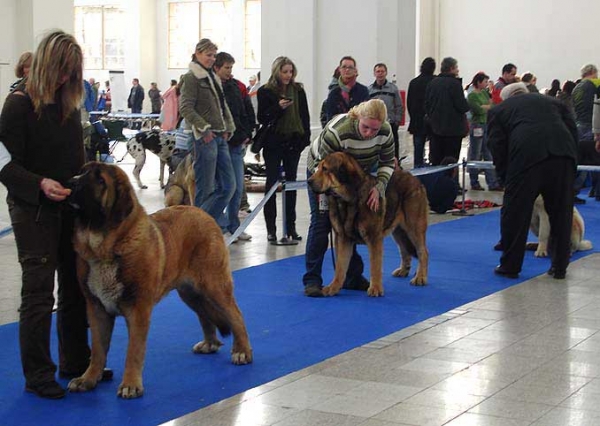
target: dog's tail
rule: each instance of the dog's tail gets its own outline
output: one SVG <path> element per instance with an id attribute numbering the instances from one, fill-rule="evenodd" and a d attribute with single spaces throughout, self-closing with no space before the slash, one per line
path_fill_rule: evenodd
<path id="1" fill-rule="evenodd" d="M 393 236 L 396 241 L 400 244 L 404 246 L 411 256 L 418 258 L 417 251 L 415 246 L 410 239 L 405 231 L 399 226 L 393 231 Z"/>
<path id="2" fill-rule="evenodd" d="M 588 240 L 581 240 L 578 245 L 577 250 L 580 251 L 591 250 L 593 247 L 592 242 Z"/>

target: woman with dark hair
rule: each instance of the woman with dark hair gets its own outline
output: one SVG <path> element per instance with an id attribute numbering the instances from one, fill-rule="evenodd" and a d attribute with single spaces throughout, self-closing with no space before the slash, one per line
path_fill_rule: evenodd
<path id="1" fill-rule="evenodd" d="M 482 72 L 478 72 L 473 78 L 470 84 L 472 89 L 467 98 L 471 113 L 470 125 L 468 157 L 468 161 L 492 161 L 492 156 L 487 145 L 487 113 L 491 107 L 491 99 L 487 89 L 489 80 L 489 76 Z M 485 169 L 485 176 L 486 182 L 490 191 L 498 191 L 503 189 L 498 182 L 494 169 Z M 470 179 L 470 185 L 472 190 L 481 190 L 485 189 L 478 182 L 479 169 L 470 169 L 469 173 Z"/>
<path id="2" fill-rule="evenodd" d="M 266 177 L 265 194 L 275 184 L 280 177 L 280 169 L 282 165 L 286 181 L 296 181 L 298 165 L 301 152 L 310 142 L 310 120 L 307 99 L 302 84 L 295 81 L 297 70 L 295 65 L 289 58 L 281 56 L 275 59 L 271 68 L 271 75 L 267 83 L 259 88 L 257 94 L 258 103 L 257 120 L 264 126 L 273 123 L 272 131 L 268 134 L 263 150 L 263 154 L 266 170 Z M 303 238 L 296 232 L 296 191 L 286 191 L 286 234 L 283 238 L 288 238 L 298 241 Z M 271 197 L 264 207 L 264 214 L 269 241 L 273 242 L 277 240 L 276 231 L 276 220 L 277 214 L 275 197 Z"/>
<path id="3" fill-rule="evenodd" d="M 553 79 L 555 80 L 552 80 L 551 86 L 547 93 L 547 95 L 551 96 L 552 97 L 557 97 L 561 89 L 560 82 L 558 79 Z"/>
<path id="4" fill-rule="evenodd" d="M 425 163 L 424 156 L 425 144 L 428 137 L 424 119 L 425 113 L 424 105 L 426 88 L 430 81 L 433 80 L 436 66 L 436 62 L 433 58 L 429 57 L 423 60 L 420 69 L 420 75 L 412 80 L 409 84 L 407 95 L 407 109 L 410 116 L 410 120 L 408 130 L 413 136 L 414 154 L 414 168 L 422 167 Z"/>
<path id="5" fill-rule="evenodd" d="M 574 115 L 575 113 L 572 98 L 572 93 L 575 87 L 576 87 L 576 83 L 570 80 L 568 80 L 563 83 L 562 90 L 558 93 L 557 98 L 566 104 L 569 109 Z"/>
<path id="6" fill-rule="evenodd" d="M 80 108 L 84 94 L 83 79 L 83 53 L 74 37 L 61 31 L 54 31 L 44 37 L 36 50 L 27 81 L 21 84 L 7 97 L 0 118 L 0 180 L 8 189 L 7 201 L 22 271 L 21 305 L 19 311 L 19 333 L 20 351 L 26 391 L 44 398 L 56 399 L 64 397 L 65 391 L 55 379 L 56 366 L 52 359 L 50 347 L 55 273 L 58 281 L 58 302 L 56 325 L 58 334 L 59 376 L 64 377 L 76 377 L 84 373 L 88 366 L 90 354 L 87 337 L 86 305 L 77 280 L 75 254 L 72 243 L 74 224 L 74 217 L 65 200 L 72 190 L 66 188 L 67 182 L 78 173 L 84 162 L 84 150 Z"/>

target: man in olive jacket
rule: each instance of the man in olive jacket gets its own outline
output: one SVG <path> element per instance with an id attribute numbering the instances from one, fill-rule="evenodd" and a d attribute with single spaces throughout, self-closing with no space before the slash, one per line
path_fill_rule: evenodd
<path id="1" fill-rule="evenodd" d="M 501 216 L 501 243 L 503 250 L 499 265 L 495 269 L 496 274 L 512 278 L 517 278 L 522 266 L 525 248 L 534 202 L 538 195 L 542 195 L 551 226 L 549 247 L 552 263 L 548 273 L 557 279 L 564 279 L 570 256 L 570 237 L 573 212 L 573 186 L 577 163 L 577 128 L 573 117 L 565 104 L 553 98 L 537 94 L 530 94 L 523 83 L 512 83 L 501 91 L 503 102 L 490 110 L 488 114 L 488 141 L 493 157 L 497 173 L 505 183 L 505 191 Z"/>
<path id="2" fill-rule="evenodd" d="M 447 57 L 441 63 L 441 73 L 428 84 L 425 97 L 425 111 L 427 115 L 426 120 L 431 129 L 430 154 L 430 161 L 432 165 L 440 165 L 443 158 L 447 157 L 460 158 L 460 150 L 463 137 L 468 133 L 466 114 L 469 109 L 462 87 L 461 81 L 458 77 L 459 73 L 458 63 L 455 58 Z"/>

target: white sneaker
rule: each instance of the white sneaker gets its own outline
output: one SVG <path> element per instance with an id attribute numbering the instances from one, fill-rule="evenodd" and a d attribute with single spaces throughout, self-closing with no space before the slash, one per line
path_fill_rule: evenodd
<path id="1" fill-rule="evenodd" d="M 252 236 L 249 234 L 245 232 L 243 232 L 238 236 L 238 240 L 244 241 L 248 241 L 252 239 Z"/>
<path id="2" fill-rule="evenodd" d="M 223 234 L 223 237 L 226 243 L 229 240 L 233 233 L 227 232 Z M 233 240 L 232 243 L 237 243 L 239 238 L 237 238 Z"/>

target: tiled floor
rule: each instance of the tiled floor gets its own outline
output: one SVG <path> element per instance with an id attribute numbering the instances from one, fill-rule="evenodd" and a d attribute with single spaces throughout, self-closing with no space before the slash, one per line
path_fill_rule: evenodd
<path id="1" fill-rule="evenodd" d="M 554 280 L 544 275 L 450 311 L 318 364 L 263 385 L 168 423 L 172 426 L 205 425 L 276 425 L 280 426 L 335 425 L 390 426 L 394 425 L 509 426 L 535 426 L 600 425 L 600 292 L 597 277 L 600 273 L 599 255 L 592 255 L 571 264 L 565 281 Z M 252 241 L 233 244 L 230 248 L 232 268 L 237 269 L 303 253 L 305 245 L 278 247 L 267 244 L 263 220 L 260 216 L 246 230 L 253 235 Z M 0 324 L 16 321 L 19 298 L 19 270 L 12 236 L 0 238 L 0 266 L 2 273 L 0 292 Z M 141 175 L 150 188 L 137 193 L 149 212 L 161 207 L 162 193 L 154 179 L 158 176 L 154 156 Z M 298 196 L 298 230 L 306 236 L 308 209 L 305 196 Z M 469 198 L 499 200 L 499 193 L 470 193 Z M 0 205 L 0 229 L 8 224 L 6 205 Z M 431 222 L 454 219 L 451 215 L 431 215 Z M 256 206 L 262 194 L 249 194 L 251 204 Z M 126 158 L 123 168 L 131 172 L 132 162 Z M 302 290 L 299 279 L 299 298 Z"/>

